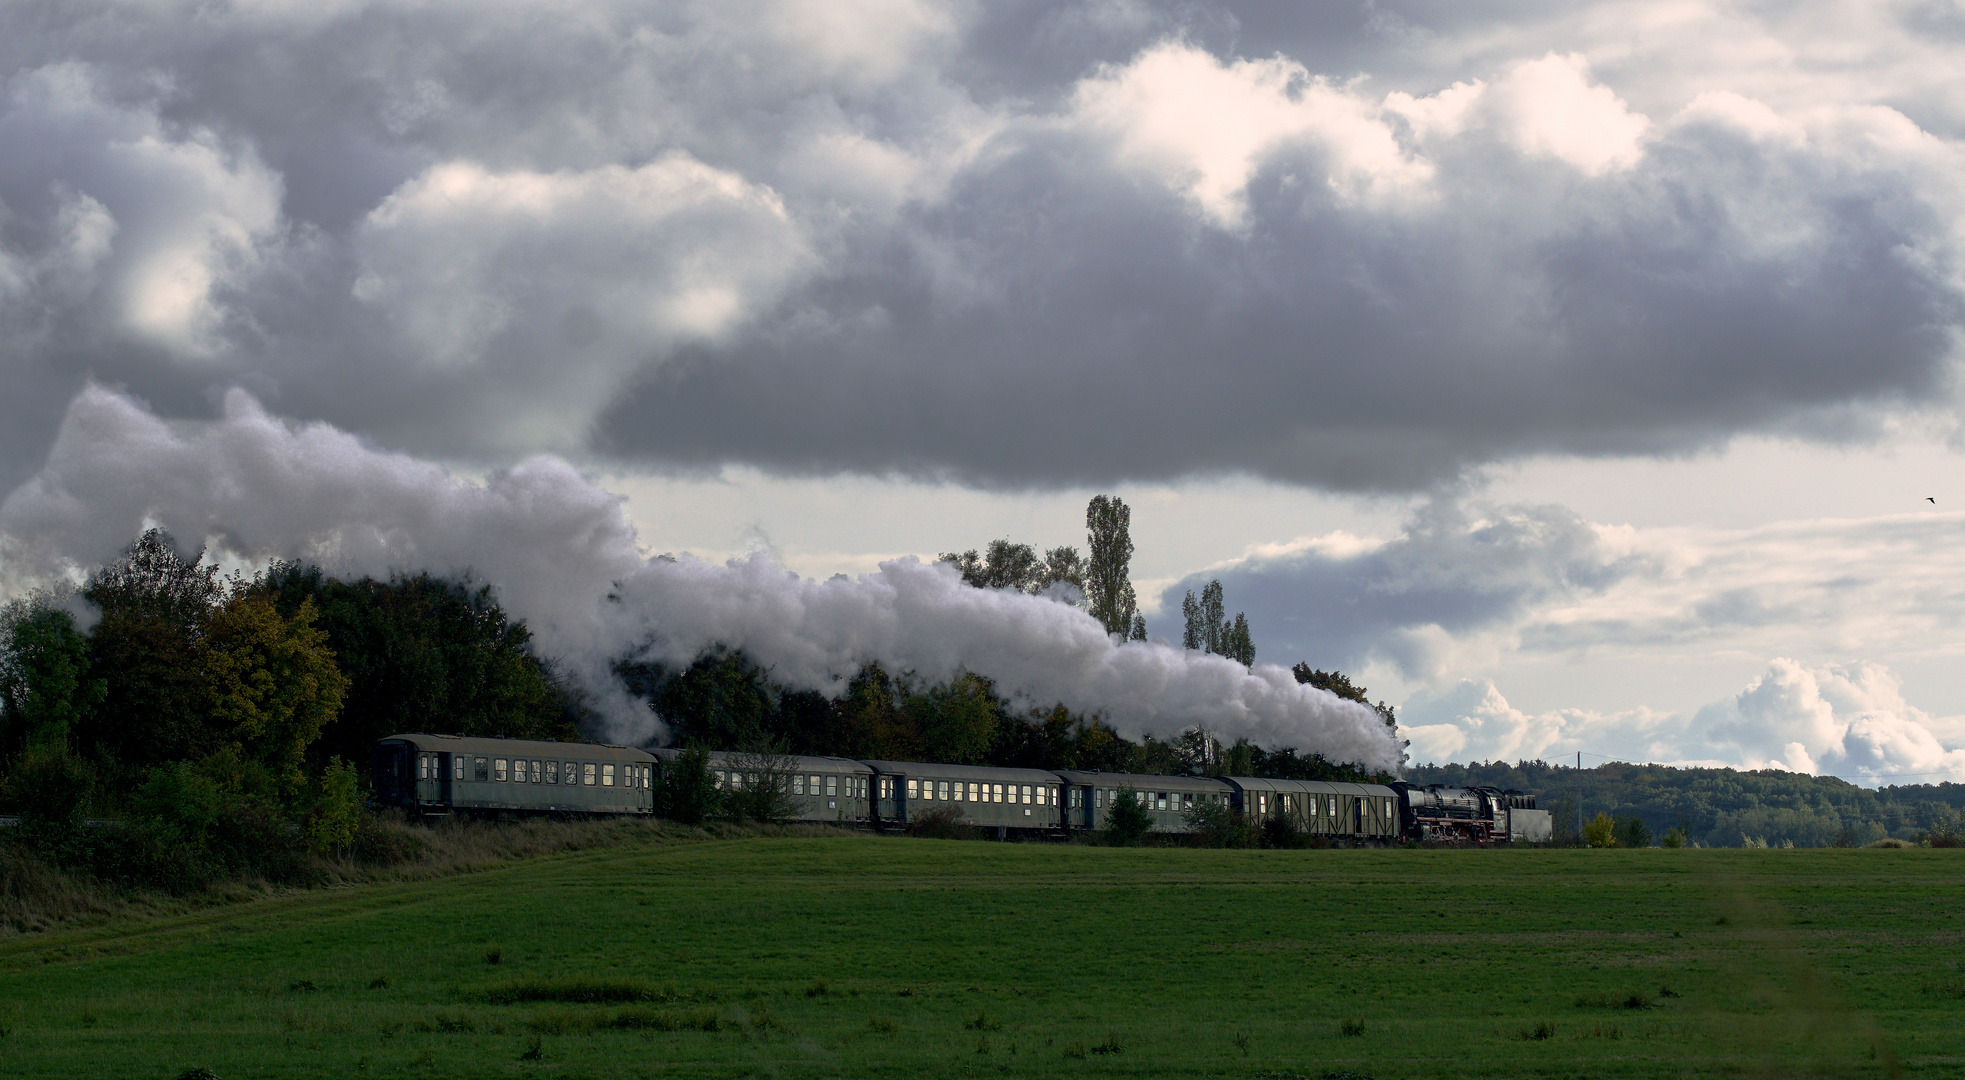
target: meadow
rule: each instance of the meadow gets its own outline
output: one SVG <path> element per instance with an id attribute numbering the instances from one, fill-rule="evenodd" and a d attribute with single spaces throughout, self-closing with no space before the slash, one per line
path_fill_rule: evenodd
<path id="1" fill-rule="evenodd" d="M 526 859 L 437 880 L 366 884 L 0 940 L 0 1060 L 8 1077 L 223 1077 L 810 1077 L 1079 1076 L 1309 1078 L 1820 1076 L 1965 1076 L 1965 852 L 1942 850 L 1295 850 L 1130 849 L 843 836 L 680 841 L 670 837 Z"/>

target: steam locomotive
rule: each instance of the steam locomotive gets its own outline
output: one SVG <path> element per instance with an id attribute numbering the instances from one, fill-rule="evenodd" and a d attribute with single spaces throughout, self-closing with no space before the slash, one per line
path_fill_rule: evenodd
<path id="1" fill-rule="evenodd" d="M 1120 791 L 1132 790 L 1159 832 L 1192 832 L 1195 807 L 1217 806 L 1250 820 L 1287 819 L 1301 832 L 1334 844 L 1383 844 L 1402 839 L 1480 844 L 1547 841 L 1553 832 L 1549 813 L 1535 808 L 1533 795 L 1485 788 L 1340 783 L 1243 777 L 1197 777 L 1007 768 L 827 757 L 712 753 L 709 764 L 718 785 L 731 792 L 766 783 L 779 785 L 792 820 L 887 831 L 939 814 L 997 834 L 1060 837 L 1105 829 Z M 404 733 L 377 742 L 372 762 L 376 800 L 417 817 L 652 814 L 662 769 L 675 763 L 677 750 Z"/>

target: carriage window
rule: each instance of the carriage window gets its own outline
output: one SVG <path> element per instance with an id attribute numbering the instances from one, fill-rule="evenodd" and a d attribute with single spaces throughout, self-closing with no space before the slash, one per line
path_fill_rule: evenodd
<path id="1" fill-rule="evenodd" d="M 545 768 L 546 783 L 551 784 L 557 784 L 559 781 L 559 762 L 555 761 L 546 761 Z"/>
<path id="2" fill-rule="evenodd" d="M 1161 811 L 1166 811 L 1168 808 L 1168 800 L 1169 796 L 1165 793 L 1161 793 L 1155 792 L 1155 809 Z"/>
<path id="3" fill-rule="evenodd" d="M 799 774 L 792 777 L 792 794 L 801 796 L 805 794 L 805 778 L 803 774 Z"/>
<path id="4" fill-rule="evenodd" d="M 493 760 L 493 777 L 496 782 L 506 782 L 508 773 L 508 764 L 507 759 L 501 758 L 497 758 Z"/>
<path id="5" fill-rule="evenodd" d="M 543 762 L 539 760 L 532 760 L 530 769 L 531 777 L 530 782 L 536 784 L 543 782 Z"/>
<path id="6" fill-rule="evenodd" d="M 837 795 L 838 777 L 829 775 L 824 778 L 826 794 L 829 798 Z"/>
<path id="7" fill-rule="evenodd" d="M 1000 802 L 1005 802 L 1005 790 L 1004 785 L 997 784 L 992 786 L 991 801 Z"/>
<path id="8" fill-rule="evenodd" d="M 906 797 L 912 800 L 918 796 L 919 782 L 915 779 L 908 779 L 906 783 Z"/>
<path id="9" fill-rule="evenodd" d="M 425 780 L 429 778 L 430 764 L 430 760 L 428 755 L 418 755 L 418 769 L 417 780 Z"/>
<path id="10" fill-rule="evenodd" d="M 616 768 L 613 763 L 606 763 L 602 765 L 602 777 L 601 782 L 602 786 L 614 786 Z"/>
<path id="11" fill-rule="evenodd" d="M 1337 811 L 1335 800 L 1330 800 L 1327 805 L 1328 807 L 1328 816 L 1335 818 Z"/>
<path id="12" fill-rule="evenodd" d="M 464 756 L 460 755 L 453 755 L 452 761 L 453 773 L 453 779 L 461 781 L 465 778 L 466 760 Z"/>
<path id="13" fill-rule="evenodd" d="M 581 762 L 583 782 L 585 786 L 593 786 L 596 782 L 597 767 L 594 762 Z"/>
<path id="14" fill-rule="evenodd" d="M 489 759 L 484 757 L 476 757 L 473 761 L 473 774 L 476 781 L 483 782 L 489 780 Z"/>

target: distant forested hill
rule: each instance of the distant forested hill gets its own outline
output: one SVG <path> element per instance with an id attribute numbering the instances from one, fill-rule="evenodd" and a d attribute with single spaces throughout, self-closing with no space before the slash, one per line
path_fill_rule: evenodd
<path id="1" fill-rule="evenodd" d="M 1522 790 L 1536 794 L 1539 806 L 1554 812 L 1559 830 L 1575 833 L 1579 806 L 1586 818 L 1602 811 L 1619 818 L 1640 817 L 1655 837 L 1674 827 L 1684 829 L 1691 842 L 1705 846 L 1789 845 L 1800 847 L 1860 844 L 1887 837 L 1918 839 L 1934 830 L 1956 831 L 1965 801 L 1965 784 L 1909 785 L 1871 790 L 1837 778 L 1770 770 L 1750 771 L 1609 763 L 1584 770 L 1537 761 L 1414 766 L 1407 769 L 1406 780 L 1420 784 L 1481 785 Z"/>

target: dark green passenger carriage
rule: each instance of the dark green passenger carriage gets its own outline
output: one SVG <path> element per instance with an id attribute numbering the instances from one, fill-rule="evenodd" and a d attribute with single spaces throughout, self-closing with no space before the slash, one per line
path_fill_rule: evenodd
<path id="1" fill-rule="evenodd" d="M 719 791 L 733 793 L 762 784 L 776 784 L 782 793 L 781 805 L 789 821 L 856 826 L 868 824 L 873 800 L 873 771 L 866 763 L 836 757 L 714 751 L 709 754 L 707 763 Z M 652 750 L 659 769 L 673 765 L 682 753 L 675 748 Z"/>
<path id="2" fill-rule="evenodd" d="M 402 733 L 377 742 L 373 766 L 376 801 L 424 818 L 459 813 L 502 816 L 532 814 L 647 814 L 653 812 L 653 756 L 644 750 L 612 745 Z"/>

